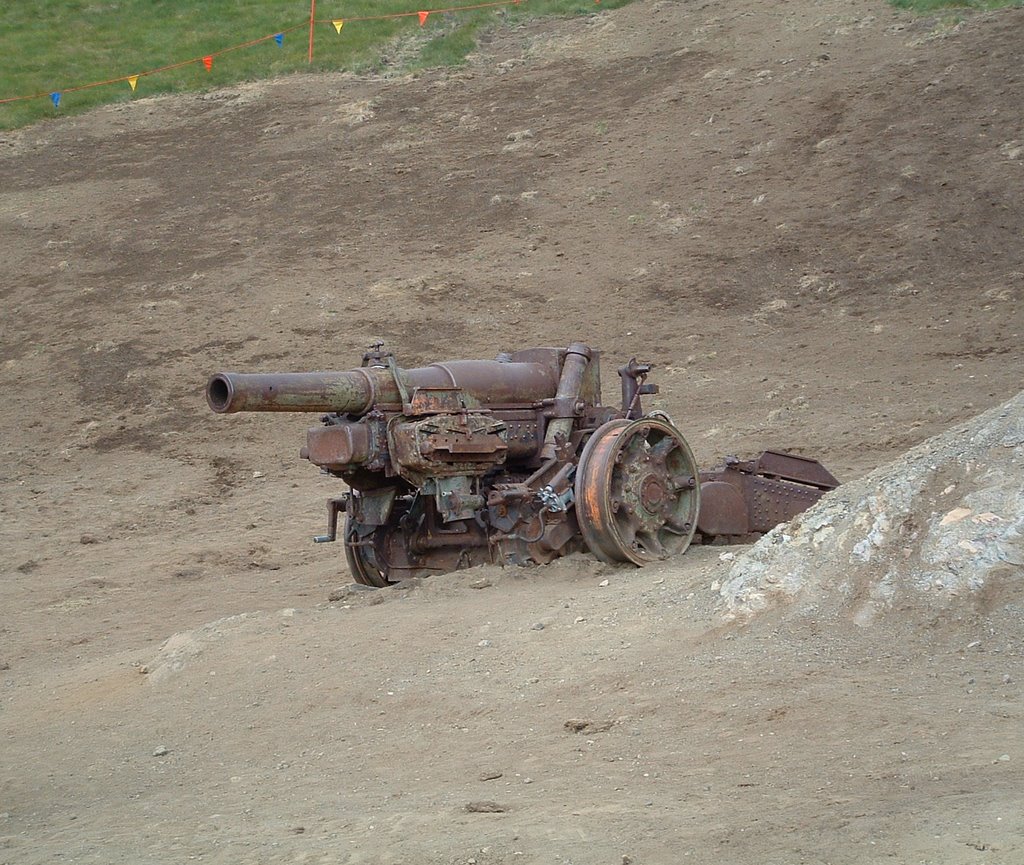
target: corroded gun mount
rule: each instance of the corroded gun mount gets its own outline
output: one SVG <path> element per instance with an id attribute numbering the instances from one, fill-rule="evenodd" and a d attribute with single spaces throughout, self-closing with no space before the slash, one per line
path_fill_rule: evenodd
<path id="1" fill-rule="evenodd" d="M 602 406 L 599 354 L 580 342 L 564 348 L 536 348 L 500 355 L 494 360 L 457 360 L 404 370 L 378 344 L 365 354 L 360 368 L 339 372 L 267 374 L 217 373 L 207 382 L 207 400 L 214 412 L 279 411 L 322 413 L 321 425 L 310 429 L 301 456 L 347 483 L 349 491 L 328 501 L 328 531 L 317 542 L 336 541 L 339 514 L 346 514 L 342 534 L 350 569 L 356 581 L 375 586 L 489 562 L 540 563 L 585 548 L 603 561 L 644 564 L 684 551 L 693 539 L 748 537 L 798 513 L 837 482 L 817 462 L 781 453 L 700 473 L 685 438 L 664 413 L 644 413 L 641 398 L 658 390 L 646 381 L 651 366 L 632 359 L 618 370 L 623 385 L 620 407 Z M 702 483 L 710 494 L 702 507 Z"/>

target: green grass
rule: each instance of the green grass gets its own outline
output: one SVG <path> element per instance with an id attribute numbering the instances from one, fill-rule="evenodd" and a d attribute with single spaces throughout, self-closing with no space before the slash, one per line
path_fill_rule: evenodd
<path id="1" fill-rule="evenodd" d="M 925 13 L 933 12 L 944 9 L 968 9 L 981 11 L 1009 7 L 1024 7 L 1024 0 L 890 0 L 891 4 L 898 8 L 912 10 L 916 12 Z"/>
<path id="2" fill-rule="evenodd" d="M 517 22 L 529 17 L 587 14 L 624 5 L 630 0 L 603 0 L 599 7 L 591 0 L 523 0 L 520 5 L 430 16 L 422 30 L 416 16 L 376 21 L 348 20 L 369 16 L 473 4 L 472 0 L 317 0 L 313 66 L 307 65 L 309 0 L 0 0 L 0 99 L 41 94 L 39 98 L 0 104 L 0 129 L 17 127 L 58 114 L 74 114 L 99 105 L 163 93 L 207 89 L 299 71 L 353 70 L 369 71 L 379 67 L 382 51 L 397 38 L 415 39 L 415 50 L 408 66 L 414 69 L 460 64 L 475 47 L 479 34 L 504 22 Z M 272 40 L 216 56 L 208 73 L 200 62 L 142 77 L 134 94 L 126 81 L 75 91 L 75 87 L 136 74 L 210 54 L 286 30 L 281 48 Z M 347 20 L 340 36 L 329 22 L 335 17 Z M 54 108 L 48 93 L 62 92 L 59 110 Z"/>

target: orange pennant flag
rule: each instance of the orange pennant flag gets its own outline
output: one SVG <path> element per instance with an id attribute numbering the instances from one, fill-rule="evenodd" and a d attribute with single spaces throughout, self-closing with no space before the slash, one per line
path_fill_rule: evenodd
<path id="1" fill-rule="evenodd" d="M 127 80 L 133 93 L 136 90 L 139 76 L 134 74 L 133 76 L 129 76 Z"/>
<path id="2" fill-rule="evenodd" d="M 208 72 L 212 70 L 213 60 L 213 56 L 206 56 L 201 59 L 205 68 Z"/>
<path id="3" fill-rule="evenodd" d="M 420 26 L 424 26 L 430 13 L 427 11 L 419 11 L 418 14 Z"/>
<path id="4" fill-rule="evenodd" d="M 344 25 L 344 19 L 335 19 L 331 21 L 335 27 L 338 34 L 340 34 Z"/>

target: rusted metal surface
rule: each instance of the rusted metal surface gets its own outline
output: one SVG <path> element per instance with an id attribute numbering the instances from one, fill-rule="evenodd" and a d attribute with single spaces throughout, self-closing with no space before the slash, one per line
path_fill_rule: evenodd
<path id="1" fill-rule="evenodd" d="M 645 383 L 652 367 L 648 364 L 638 363 L 635 357 L 617 371 L 621 379 L 623 414 L 630 419 L 637 419 L 643 414 L 640 405 L 640 396 L 651 394 L 656 394 L 660 391 L 657 385 Z"/>
<path id="2" fill-rule="evenodd" d="M 734 484 L 718 479 L 716 473 L 701 473 L 700 480 L 702 503 L 698 518 L 697 526 L 702 536 L 711 539 L 719 537 L 733 537 L 749 534 L 749 513 L 742 483 Z"/>
<path id="3" fill-rule="evenodd" d="M 406 578 L 428 576 L 484 563 L 537 564 L 583 549 L 606 561 L 644 564 L 683 552 L 694 538 L 707 541 L 745 539 L 793 516 L 837 483 L 817 461 L 770 450 L 749 461 L 731 458 L 714 470 L 699 472 L 682 432 L 661 412 L 645 413 L 642 398 L 659 390 L 647 381 L 651 366 L 632 359 L 619 369 L 623 398 L 620 407 L 601 405 L 600 354 L 584 344 L 572 343 L 566 348 L 533 348 L 500 355 L 496 360 L 459 360 L 404 370 L 379 343 L 367 351 L 359 368 L 341 372 L 266 374 L 217 373 L 208 381 L 207 400 L 214 412 L 287 411 L 322 413 L 321 425 L 310 429 L 301 456 L 347 484 L 350 491 L 328 502 L 328 530 L 317 542 L 342 541 L 353 579 L 370 586 L 384 586 Z"/>
<path id="4" fill-rule="evenodd" d="M 765 451 L 749 461 L 728 457 L 723 466 L 701 472 L 702 505 L 698 521 L 698 530 L 705 540 L 736 538 L 748 535 L 765 533 L 781 523 L 786 522 L 818 501 L 824 493 L 840 485 L 835 477 L 816 460 L 779 451 Z"/>
<path id="5" fill-rule="evenodd" d="M 371 440 L 370 429 L 367 425 L 355 423 L 342 423 L 334 425 L 312 428 L 307 432 L 307 446 L 300 451 L 301 457 L 309 460 L 315 464 L 329 470 L 340 471 L 349 466 L 366 462 L 371 457 Z"/>
<path id="6" fill-rule="evenodd" d="M 418 388 L 458 388 L 483 405 L 527 405 L 553 396 L 559 377 L 558 350 L 551 349 L 546 362 L 455 361 L 406 370 L 384 366 L 367 367 L 341 372 L 251 374 L 220 371 L 211 377 L 207 386 L 207 398 L 210 409 L 221 414 L 246 411 L 273 412 L 333 412 L 357 415 L 365 414 L 376 405 L 403 405 L 403 392 L 411 393 Z"/>
<path id="7" fill-rule="evenodd" d="M 665 420 L 641 418 L 635 421 L 612 421 L 596 431 L 582 456 L 576 478 L 577 517 L 585 542 L 592 553 L 603 561 L 646 564 L 686 550 L 694 533 L 700 497 L 695 460 L 684 437 Z"/>
<path id="8" fill-rule="evenodd" d="M 839 482 L 818 460 L 790 453 L 765 449 L 758 457 L 748 460 L 740 460 L 735 457 L 728 457 L 725 462 L 727 467 L 742 473 L 793 482 L 827 491 L 839 487 Z"/>
<path id="9" fill-rule="evenodd" d="M 363 369 L 346 372 L 255 374 L 223 372 L 212 375 L 207 386 L 207 400 L 211 409 L 218 413 L 230 413 L 244 411 L 301 411 L 318 412 L 333 411 L 359 413 L 366 411 L 373 403 L 375 390 L 373 380 Z"/>
<path id="10" fill-rule="evenodd" d="M 579 400 L 585 372 L 591 356 L 591 350 L 585 345 L 575 343 L 568 346 L 558 385 L 553 401 L 544 441 L 540 454 L 542 460 L 554 459 L 557 454 L 558 442 L 568 440 L 579 410 L 577 406 Z"/>

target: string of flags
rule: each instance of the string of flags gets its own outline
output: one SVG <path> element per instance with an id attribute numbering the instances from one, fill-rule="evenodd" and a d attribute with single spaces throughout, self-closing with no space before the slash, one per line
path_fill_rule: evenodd
<path id="1" fill-rule="evenodd" d="M 215 57 L 270 41 L 275 42 L 278 47 L 283 47 L 285 35 L 290 32 L 310 27 L 310 59 L 312 59 L 312 37 L 314 25 L 330 23 L 340 36 L 346 24 L 359 22 L 401 18 L 417 16 L 420 28 L 426 26 L 429 16 L 513 5 L 517 6 L 528 0 L 491 0 L 493 1 L 459 6 L 385 14 L 316 20 L 311 16 L 308 22 L 283 29 L 274 33 L 198 57 L 127 75 L 46 92 L 4 98 L 0 98 L 0 105 L 48 97 L 55 110 L 59 110 L 64 94 L 120 83 L 127 83 L 134 94 L 141 78 L 200 63 L 207 72 L 211 72 Z"/>

